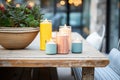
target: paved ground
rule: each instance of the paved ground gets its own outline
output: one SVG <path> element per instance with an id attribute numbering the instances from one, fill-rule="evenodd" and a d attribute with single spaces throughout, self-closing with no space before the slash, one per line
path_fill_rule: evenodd
<path id="1" fill-rule="evenodd" d="M 69 68 L 57 68 L 58 74 L 58 76 L 59 80 L 74 80 L 74 78 L 71 74 L 71 69 Z"/>

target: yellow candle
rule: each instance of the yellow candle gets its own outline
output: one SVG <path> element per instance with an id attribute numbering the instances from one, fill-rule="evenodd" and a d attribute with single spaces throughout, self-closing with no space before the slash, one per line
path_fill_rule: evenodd
<path id="1" fill-rule="evenodd" d="M 52 25 L 51 21 L 48 21 L 47 19 L 43 21 L 40 23 L 40 48 L 41 50 L 45 50 L 45 46 L 47 41 L 51 39 L 52 35 Z"/>

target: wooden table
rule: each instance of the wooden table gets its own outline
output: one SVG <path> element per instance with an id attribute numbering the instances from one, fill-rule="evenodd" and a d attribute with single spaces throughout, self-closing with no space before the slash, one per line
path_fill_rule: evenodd
<path id="1" fill-rule="evenodd" d="M 58 54 L 56 55 L 46 55 L 44 51 L 40 51 L 39 48 L 39 34 L 36 38 L 26 49 L 18 50 L 5 50 L 4 48 L 0 48 L 0 67 L 81 67 L 83 68 L 82 75 L 82 80 L 94 80 L 94 68 L 97 67 L 105 67 L 109 62 L 108 58 L 104 55 L 99 52 L 99 51 L 95 49 L 86 42 L 79 34 L 75 33 L 74 34 L 73 32 L 72 37 L 78 37 L 82 39 L 83 41 L 83 52 L 80 54 L 73 54 L 71 53 L 63 55 Z"/>

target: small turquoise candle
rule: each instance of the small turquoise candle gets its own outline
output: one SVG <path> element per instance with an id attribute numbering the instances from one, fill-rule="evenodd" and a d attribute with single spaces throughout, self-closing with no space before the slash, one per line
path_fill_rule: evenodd
<path id="1" fill-rule="evenodd" d="M 72 42 L 72 53 L 82 53 L 82 46 L 83 46 L 81 41 L 80 40 L 76 40 Z"/>
<path id="2" fill-rule="evenodd" d="M 55 42 L 54 41 L 50 41 L 46 43 L 46 54 L 51 55 L 53 55 L 57 53 L 57 46 Z"/>

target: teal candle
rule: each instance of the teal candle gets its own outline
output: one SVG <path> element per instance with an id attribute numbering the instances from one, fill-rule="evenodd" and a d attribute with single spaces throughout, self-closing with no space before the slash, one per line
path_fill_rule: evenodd
<path id="1" fill-rule="evenodd" d="M 74 41 L 73 43 L 72 41 L 72 53 L 81 53 L 82 51 L 82 42 L 78 41 Z"/>
<path id="2" fill-rule="evenodd" d="M 50 54 L 49 55 L 51 54 L 52 55 L 57 53 L 57 46 L 55 42 L 51 41 L 50 41 L 46 43 L 46 54 Z"/>

